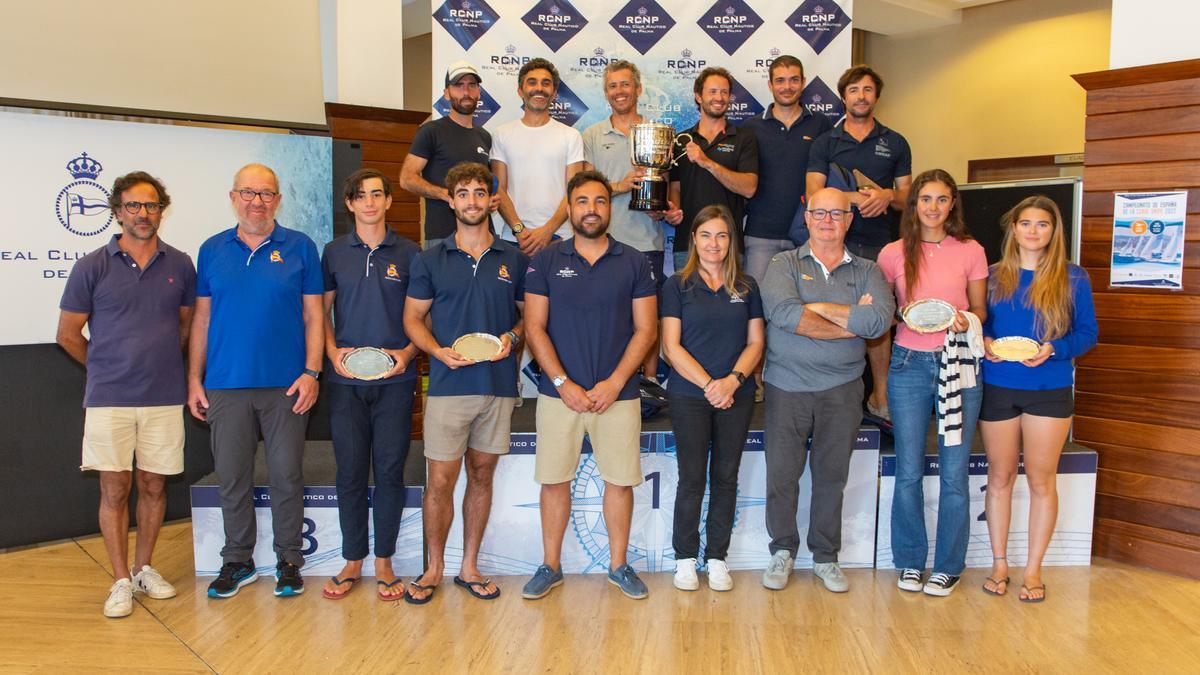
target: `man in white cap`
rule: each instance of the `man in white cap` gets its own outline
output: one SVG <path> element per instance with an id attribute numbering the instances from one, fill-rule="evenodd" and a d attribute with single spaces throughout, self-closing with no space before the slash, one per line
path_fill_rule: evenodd
<path id="1" fill-rule="evenodd" d="M 481 96 L 481 78 L 476 68 L 467 61 L 461 60 L 451 64 L 446 71 L 443 96 L 450 106 L 447 116 L 427 121 L 418 130 L 402 166 L 399 181 L 402 188 L 423 198 L 425 209 L 423 246 L 427 250 L 455 232 L 456 223 L 451 197 L 443 184 L 448 170 L 461 162 L 475 162 L 487 165 L 492 145 L 491 135 L 485 129 L 473 127 L 473 117 Z M 496 210 L 501 197 L 493 190 L 491 210 Z"/>

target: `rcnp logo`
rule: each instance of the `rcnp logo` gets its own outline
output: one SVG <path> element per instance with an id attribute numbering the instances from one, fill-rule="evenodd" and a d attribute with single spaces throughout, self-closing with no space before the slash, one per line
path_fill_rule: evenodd
<path id="1" fill-rule="evenodd" d="M 676 22 L 661 5 L 653 0 L 632 0 L 615 14 L 609 23 L 628 43 L 644 55 L 666 35 Z"/>
<path id="2" fill-rule="evenodd" d="M 769 58 L 763 59 L 754 59 L 753 64 L 753 69 L 759 71 L 764 71 L 769 68 L 771 63 L 783 53 L 778 47 L 772 47 L 769 52 Z"/>
<path id="3" fill-rule="evenodd" d="M 499 14 L 483 0 L 448 0 L 433 13 L 434 21 L 445 29 L 460 45 L 464 49 L 468 49 L 499 21 Z"/>
<path id="4" fill-rule="evenodd" d="M 761 17 L 743 0 L 717 0 L 700 18 L 697 23 L 701 28 L 708 35 L 730 55 L 740 48 L 763 23 Z"/>
<path id="5" fill-rule="evenodd" d="M 823 114 L 833 122 L 840 118 L 844 111 L 843 103 L 837 95 L 822 81 L 820 77 L 816 77 L 807 85 L 801 95 L 801 104 L 813 114 Z"/>
<path id="6" fill-rule="evenodd" d="M 730 101 L 727 107 L 726 116 L 732 123 L 739 124 L 749 118 L 761 115 L 765 111 L 763 107 L 752 94 L 739 83 L 735 79 L 732 83 L 730 95 Z"/>
<path id="7" fill-rule="evenodd" d="M 588 21 L 568 0 L 539 0 L 522 18 L 522 20 L 552 51 L 556 51 L 587 25 Z"/>
<path id="8" fill-rule="evenodd" d="M 589 108 L 570 88 L 565 82 L 560 82 L 557 95 L 549 110 L 551 116 L 558 121 L 571 127 L 588 112 Z"/>
<path id="9" fill-rule="evenodd" d="M 585 68 L 603 68 L 609 64 L 613 59 L 606 56 L 605 50 L 601 47 L 596 47 L 593 51 L 592 55 L 578 58 L 578 65 Z"/>
<path id="10" fill-rule="evenodd" d="M 694 53 L 689 49 L 685 49 L 680 52 L 680 57 L 675 59 L 667 59 L 666 64 L 667 68 L 674 71 L 693 71 L 697 72 L 706 67 L 707 61 L 703 59 L 695 58 Z"/>
<path id="11" fill-rule="evenodd" d="M 92 236 L 104 232 L 112 222 L 113 214 L 108 203 L 110 192 L 94 180 L 103 169 L 102 164 L 89 156 L 87 152 L 82 152 L 80 156 L 71 159 L 66 165 L 67 170 L 75 180 L 64 187 L 58 194 L 55 205 L 55 209 L 58 220 L 63 227 L 74 234 L 81 236 Z"/>
<path id="12" fill-rule="evenodd" d="M 479 102 L 473 116 L 474 124 L 483 126 L 499 111 L 500 107 L 496 100 L 491 96 L 485 88 L 481 86 Z M 438 97 L 433 104 L 433 108 L 442 116 L 448 116 L 450 112 L 450 108 L 449 104 L 444 97 Z"/>
<path id="13" fill-rule="evenodd" d="M 834 0 L 805 0 L 795 12 L 784 21 L 819 54 L 850 24 L 850 18 Z"/>

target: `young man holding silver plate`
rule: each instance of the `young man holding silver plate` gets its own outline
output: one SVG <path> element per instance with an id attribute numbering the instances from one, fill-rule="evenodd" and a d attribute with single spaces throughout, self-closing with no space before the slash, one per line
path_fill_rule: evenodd
<path id="1" fill-rule="evenodd" d="M 322 264 L 324 280 L 325 352 L 331 366 L 327 390 L 331 408 L 331 432 L 337 468 L 336 485 L 345 567 L 324 584 L 323 596 L 339 600 L 351 591 L 359 579 L 368 550 L 368 509 L 373 504 L 375 571 L 379 599 L 388 601 L 401 599 L 405 589 L 392 570 L 391 558 L 395 553 L 404 500 L 403 471 L 410 444 L 412 410 L 417 370 L 412 364 L 417 352 L 404 332 L 403 313 L 411 263 L 419 251 L 415 243 L 390 231 L 385 215 L 392 202 L 390 181 L 383 173 L 373 169 L 359 169 L 344 182 L 344 203 L 355 219 L 355 231 L 332 240 L 324 249 Z M 368 502 L 368 474 L 374 468 L 374 499 Z"/>
<path id="2" fill-rule="evenodd" d="M 427 478 L 423 512 L 428 558 L 425 573 L 409 585 L 405 599 L 413 605 L 429 602 L 443 577 L 445 544 L 454 515 L 453 493 L 465 459 L 467 482 L 463 506 L 464 536 L 461 572 L 453 581 L 476 598 L 490 600 L 500 596 L 500 589 L 477 571 L 477 558 L 492 502 L 492 479 L 499 456 L 509 451 L 512 412 L 517 399 L 517 346 L 520 342 L 525 273 L 529 260 L 515 244 L 501 240 L 491 232 L 488 215 L 493 183 L 492 173 L 482 164 L 463 162 L 449 170 L 445 181 L 456 217 L 456 232 L 415 258 L 404 308 L 404 326 L 412 342 L 431 356 L 429 388 L 424 415 L 424 447 L 427 460 Z"/>

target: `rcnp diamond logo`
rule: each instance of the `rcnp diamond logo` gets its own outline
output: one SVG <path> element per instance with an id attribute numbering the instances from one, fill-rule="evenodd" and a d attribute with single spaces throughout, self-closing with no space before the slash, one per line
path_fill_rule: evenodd
<path id="1" fill-rule="evenodd" d="M 726 114 L 727 120 L 736 124 L 740 124 L 747 119 L 760 115 L 765 111 L 763 107 L 752 94 L 739 83 L 735 79 L 731 84 L 730 101 L 727 107 Z"/>
<path id="2" fill-rule="evenodd" d="M 499 14 L 483 0 L 448 0 L 432 14 L 435 22 L 441 25 L 464 49 L 468 49 L 493 26 L 499 21 Z"/>
<path id="3" fill-rule="evenodd" d="M 480 99 L 473 116 L 473 123 L 479 126 L 483 126 L 499 111 L 500 107 L 495 99 L 481 85 L 480 92 Z M 433 103 L 433 108 L 442 116 L 448 116 L 450 112 L 450 106 L 444 97 L 440 97 Z"/>
<path id="4" fill-rule="evenodd" d="M 522 17 L 523 21 L 552 51 L 556 51 L 587 25 L 588 21 L 568 0 L 541 0 Z"/>
<path id="5" fill-rule="evenodd" d="M 75 180 L 64 187 L 58 194 L 55 205 L 56 215 L 61 225 L 74 234 L 82 236 L 92 236 L 104 232 L 112 221 L 113 215 L 108 203 L 110 192 L 94 180 L 103 169 L 102 164 L 89 156 L 87 152 L 82 152 L 80 156 L 71 159 L 66 165 L 67 170 Z"/>
<path id="6" fill-rule="evenodd" d="M 608 23 L 632 46 L 644 55 L 666 35 L 676 22 L 661 5 L 653 0 L 632 0 L 620 10 Z"/>
<path id="7" fill-rule="evenodd" d="M 838 95 L 834 92 L 822 81 L 820 77 L 816 77 L 806 86 L 801 96 L 801 104 L 812 113 L 825 115 L 834 123 L 843 115 L 844 109 L 843 104 Z"/>
<path id="8" fill-rule="evenodd" d="M 696 23 L 731 56 L 762 24 L 762 18 L 743 0 L 717 0 L 700 18 Z"/>
<path id="9" fill-rule="evenodd" d="M 795 12 L 786 19 L 786 23 L 819 54 L 850 24 L 850 18 L 834 0 L 805 0 Z"/>
<path id="10" fill-rule="evenodd" d="M 556 97 L 550 108 L 550 116 L 568 126 L 572 126 L 587 113 L 589 109 L 579 97 L 567 86 L 566 82 L 560 82 Z"/>

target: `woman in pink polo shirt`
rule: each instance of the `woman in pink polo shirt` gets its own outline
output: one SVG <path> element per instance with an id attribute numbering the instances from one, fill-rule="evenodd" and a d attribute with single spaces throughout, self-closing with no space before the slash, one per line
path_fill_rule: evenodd
<path id="1" fill-rule="evenodd" d="M 891 541 L 894 564 L 900 575 L 897 586 L 902 590 L 946 597 L 953 591 L 965 566 L 969 529 L 968 460 L 982 398 L 982 378 L 958 391 L 958 404 L 945 411 L 950 442 L 939 432 L 938 445 L 940 487 L 934 562 L 929 580 L 922 579 L 929 549 L 925 522 L 923 484 L 927 431 L 939 397 L 939 368 L 947 331 L 920 334 L 901 322 L 897 329 L 888 375 L 887 390 L 894 428 L 896 477 L 892 508 Z M 877 261 L 896 294 L 898 308 L 919 300 L 939 299 L 959 309 L 949 330 L 964 333 L 970 326 L 966 312 L 976 315 L 981 323 L 986 317 L 987 262 L 983 247 L 972 239 L 965 226 L 956 183 L 947 172 L 937 169 L 924 172 L 914 180 L 900 226 L 901 239 L 884 247 Z M 947 381 L 970 382 L 970 378 L 955 380 L 960 372 L 948 369 Z M 964 363 L 961 367 L 978 374 L 978 363 Z"/>

